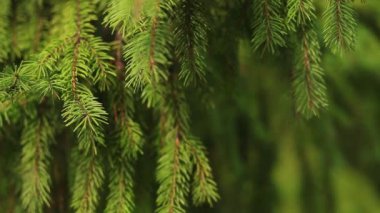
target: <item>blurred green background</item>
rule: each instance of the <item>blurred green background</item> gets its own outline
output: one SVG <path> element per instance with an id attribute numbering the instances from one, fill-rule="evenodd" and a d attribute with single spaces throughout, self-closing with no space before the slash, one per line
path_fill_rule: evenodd
<path id="1" fill-rule="evenodd" d="M 195 97 L 191 106 L 194 132 L 200 136 L 207 145 L 222 199 L 214 209 L 195 209 L 190 212 L 218 212 L 222 213 L 269 212 L 294 213 L 300 212 L 317 213 L 373 213 L 380 212 L 380 1 L 371 0 L 364 3 L 358 1 L 354 2 L 358 20 L 358 37 L 355 51 L 337 56 L 324 49 L 323 66 L 325 70 L 329 101 L 329 107 L 317 118 L 306 120 L 294 112 L 291 89 L 292 52 L 286 49 L 276 56 L 257 55 L 250 52 L 249 37 L 245 32 L 249 25 L 240 21 L 245 14 L 240 13 L 226 14 L 221 13 L 219 21 L 223 20 L 222 26 L 216 26 L 215 37 L 219 39 L 210 41 L 210 59 L 213 65 L 210 69 L 210 73 L 223 73 L 210 79 L 215 82 L 211 97 L 215 106 L 206 111 Z M 225 1 L 220 8 L 235 7 L 238 12 L 244 5 Z M 320 15 L 327 1 L 318 1 Z"/>

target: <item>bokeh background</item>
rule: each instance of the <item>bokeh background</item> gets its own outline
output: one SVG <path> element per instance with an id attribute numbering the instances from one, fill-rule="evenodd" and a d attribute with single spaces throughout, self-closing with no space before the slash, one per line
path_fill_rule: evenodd
<path id="1" fill-rule="evenodd" d="M 226 213 L 237 212 L 241 213 L 256 212 L 265 213 L 270 212 L 293 213 L 301 212 L 314 213 L 373 213 L 380 212 L 380 1 L 358 1 L 354 3 L 357 12 L 358 26 L 357 42 L 355 51 L 335 56 L 324 49 L 323 63 L 328 91 L 329 107 L 317 118 L 306 120 L 294 112 L 291 90 L 292 52 L 285 49 L 281 51 L 281 55 L 269 57 L 251 53 L 249 46 L 249 36 L 244 33 L 247 24 L 239 21 L 244 14 L 238 13 L 221 15 L 220 19 L 225 21 L 224 27 L 217 27 L 219 39 L 210 41 L 210 59 L 213 63 L 211 72 L 220 72 L 224 74 L 213 79 L 216 86 L 213 91 L 214 108 L 205 111 L 201 105 L 193 114 L 195 130 L 207 144 L 222 199 L 214 209 L 194 209 L 193 212 L 217 212 Z M 317 13 L 321 14 L 327 1 L 316 1 L 319 5 Z M 192 109 L 199 105 L 195 98 Z M 229 7 L 234 7 L 233 3 L 226 3 Z M 228 26 L 234 28 L 226 30 Z"/>

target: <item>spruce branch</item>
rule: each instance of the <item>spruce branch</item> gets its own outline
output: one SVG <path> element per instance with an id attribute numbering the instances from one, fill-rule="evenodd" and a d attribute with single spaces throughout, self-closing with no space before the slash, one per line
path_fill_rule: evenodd
<path id="1" fill-rule="evenodd" d="M 178 212 L 185 212 L 185 208 L 187 205 L 187 194 L 189 193 L 190 183 L 189 185 L 191 170 L 191 159 L 186 144 L 186 134 L 188 130 L 188 116 L 186 106 L 184 103 L 184 95 L 179 89 L 178 80 L 176 74 L 172 73 L 167 84 L 164 102 L 162 102 L 161 109 L 161 116 L 166 118 L 161 123 L 161 135 L 162 147 L 160 150 L 157 171 L 157 179 L 159 186 L 157 193 L 157 213 Z"/>
<path id="2" fill-rule="evenodd" d="M 109 186 L 110 192 L 107 198 L 106 212 L 133 212 L 135 204 L 134 203 L 134 195 L 133 188 L 134 184 L 133 177 L 135 171 L 133 166 L 138 157 L 142 152 L 143 139 L 141 131 L 137 123 L 135 123 L 127 116 L 123 119 L 119 119 L 116 125 L 118 128 L 116 140 L 114 146 L 110 150 L 111 154 L 110 159 L 112 169 L 111 173 Z"/>
<path id="3" fill-rule="evenodd" d="M 277 47 L 283 47 L 286 45 L 285 42 L 284 37 L 286 33 L 283 19 L 280 14 L 280 10 L 282 1 L 278 0 L 253 0 L 253 22 L 252 29 L 253 27 L 252 46 L 254 51 L 261 50 L 264 52 L 274 53 Z"/>
<path id="4" fill-rule="evenodd" d="M 296 104 L 297 112 L 304 114 L 308 118 L 319 114 L 319 111 L 327 106 L 326 93 L 326 88 L 324 83 L 323 74 L 323 70 L 320 64 L 320 48 L 316 33 L 313 29 L 309 29 L 311 30 L 306 31 L 301 34 L 301 44 L 297 47 L 296 58 L 296 63 L 295 74 L 293 84 L 294 90 L 294 94 L 296 98 Z"/>
<path id="5" fill-rule="evenodd" d="M 190 191 L 190 178 L 193 165 L 195 165 L 196 171 L 193 186 L 194 190 L 193 193 L 194 203 L 199 204 L 205 202 L 211 204 L 219 198 L 216 189 L 216 185 L 213 179 L 207 159 L 201 147 L 200 142 L 191 139 L 189 131 L 189 117 L 185 97 L 178 79 L 177 74 L 173 72 L 169 77 L 166 88 L 165 100 L 160 107 L 161 113 L 160 131 L 161 135 L 161 150 L 159 154 L 159 158 L 157 172 L 157 180 L 159 183 L 157 202 L 158 207 L 156 211 L 160 213 L 169 212 L 184 212 L 187 205 L 187 197 Z"/>
<path id="6" fill-rule="evenodd" d="M 195 167 L 195 171 L 193 175 L 193 179 L 192 194 L 193 202 L 196 206 L 204 203 L 208 203 L 211 206 L 220 199 L 220 197 L 217 191 L 217 186 L 214 180 L 210 164 L 209 166 L 209 161 L 206 155 L 206 151 L 205 147 L 201 143 L 201 142 L 195 139 L 189 139 L 188 142 L 189 148 L 191 151 L 191 157 Z"/>
<path id="7" fill-rule="evenodd" d="M 289 0 L 287 4 L 288 11 L 287 12 L 287 19 L 286 19 L 288 27 L 293 31 L 296 31 L 298 26 L 303 25 L 307 25 L 313 22 L 316 18 L 315 11 L 315 7 L 313 1 L 314 0 Z"/>
<path id="8" fill-rule="evenodd" d="M 75 158 L 76 164 L 75 179 L 73 184 L 72 193 L 73 195 L 71 203 L 72 208 L 78 213 L 88 213 L 95 212 L 97 204 L 98 204 L 100 195 L 99 194 L 99 190 L 103 183 L 104 175 L 102 166 L 100 156 L 93 153 L 82 153 L 79 149 Z"/>
<path id="9" fill-rule="evenodd" d="M 176 9 L 176 13 L 174 17 L 174 40 L 176 55 L 181 64 L 181 70 L 179 74 L 179 79 L 183 81 L 186 86 L 197 82 L 198 81 L 205 81 L 205 57 L 207 42 L 207 29 L 206 20 L 203 13 L 203 4 L 198 0 L 180 0 Z"/>
<path id="10" fill-rule="evenodd" d="M 324 41 L 327 47 L 329 47 L 335 53 L 340 53 L 345 50 L 349 50 L 353 49 L 355 43 L 356 37 L 356 31 L 357 25 L 355 17 L 354 11 L 351 5 L 351 0 L 330 0 L 327 8 L 323 15 L 324 24 L 323 25 L 323 29 Z"/>
<path id="11" fill-rule="evenodd" d="M 21 140 L 22 147 L 21 170 L 22 185 L 21 196 L 22 206 L 29 212 L 42 212 L 44 205 L 49 205 L 50 199 L 50 192 L 51 178 L 49 172 L 49 159 L 51 158 L 49 148 L 50 145 L 54 139 L 52 126 L 45 117 L 34 121 L 29 121 L 24 128 Z"/>
<path id="12" fill-rule="evenodd" d="M 162 101 L 163 93 L 163 89 L 159 82 L 165 81 L 167 78 L 167 73 L 166 69 L 169 63 L 168 57 L 169 53 L 168 48 L 169 31 L 164 19 L 166 15 L 159 1 L 156 1 L 155 11 L 153 16 L 148 18 L 147 24 L 140 29 L 131 39 L 126 45 L 125 49 L 124 58 L 128 61 L 126 77 L 127 86 L 131 86 L 136 89 L 142 89 L 142 100 L 150 107 L 157 105 L 158 103 Z"/>
<path id="13" fill-rule="evenodd" d="M 94 65 L 90 68 L 94 71 L 94 83 L 98 84 L 100 90 L 102 91 L 109 90 L 115 82 L 115 75 L 114 68 L 111 63 L 114 59 L 108 53 L 110 50 L 110 46 L 99 38 L 92 36 L 83 41 L 84 48 L 89 50 L 90 56 L 94 63 L 89 63 Z"/>
<path id="14" fill-rule="evenodd" d="M 151 7 L 154 1 L 133 0 L 113 0 L 115 1 L 110 1 L 106 10 L 106 15 L 104 19 L 104 25 L 111 27 L 113 31 L 117 31 L 121 33 L 123 37 L 130 33 L 135 31 L 135 29 L 139 27 L 144 15 L 145 15 L 147 10 Z"/>
<path id="15" fill-rule="evenodd" d="M 67 126 L 74 125 L 74 130 L 77 134 L 79 142 L 79 148 L 87 153 L 97 153 L 97 143 L 104 144 L 104 140 L 103 125 L 107 123 L 107 114 L 102 106 L 91 93 L 90 91 L 81 90 L 81 92 L 76 94 L 76 99 L 68 99 L 64 100 L 64 107 L 62 115 Z"/>
<path id="16" fill-rule="evenodd" d="M 16 99 L 21 96 L 25 95 L 31 88 L 33 83 L 34 83 L 34 79 L 32 73 L 29 71 L 22 68 L 21 64 L 20 67 L 16 67 L 12 68 L 8 66 L 4 68 L 4 69 L 0 74 L 0 91 L 1 97 L 0 101 L 2 101 L 10 99 Z"/>
<path id="17" fill-rule="evenodd" d="M 190 170 L 191 166 L 190 161 L 190 157 L 185 149 L 186 146 L 181 141 L 179 129 L 177 128 L 166 135 L 164 145 L 160 152 L 160 156 L 157 169 L 157 180 L 159 183 L 159 188 L 157 192 L 157 206 L 158 204 L 157 213 L 164 213 L 185 212 L 185 208 L 187 204 L 186 197 L 189 191 Z"/>
<path id="18" fill-rule="evenodd" d="M 107 205 L 105 211 L 108 212 L 133 212 L 135 205 L 133 187 L 134 186 L 133 177 L 135 171 L 133 167 L 135 162 L 140 154 L 142 154 L 143 138 L 142 132 L 139 125 L 131 119 L 134 112 L 133 96 L 129 88 L 124 86 L 124 83 L 116 85 L 118 86 L 114 89 L 118 92 L 111 96 L 112 109 L 114 113 L 114 124 L 116 128 L 115 139 L 113 146 L 108 149 L 110 154 L 109 158 L 111 163 L 111 170 L 109 187 L 110 191 L 107 197 Z M 115 66 L 120 79 L 123 79 L 123 65 L 121 51 L 122 46 L 120 34 L 117 33 L 116 37 L 115 62 Z"/>
<path id="19" fill-rule="evenodd" d="M 126 159 L 119 155 L 115 155 L 117 156 L 112 156 L 112 161 L 113 163 L 111 167 L 110 181 L 109 186 L 110 192 L 107 198 L 107 204 L 105 212 L 110 213 L 132 213 L 135 207 L 134 198 L 133 185 L 134 187 L 133 179 L 132 177 L 134 173 L 134 169 L 131 164 L 130 159 Z M 118 153 L 115 150 L 114 154 Z"/>

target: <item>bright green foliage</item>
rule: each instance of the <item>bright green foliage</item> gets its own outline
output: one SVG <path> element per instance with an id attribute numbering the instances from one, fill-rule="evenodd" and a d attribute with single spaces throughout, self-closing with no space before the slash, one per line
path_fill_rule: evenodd
<path id="1" fill-rule="evenodd" d="M 324 23 L 322 31 L 317 28 L 318 24 L 316 5 L 313 0 L 263 0 L 239 1 L 217 0 L 213 1 L 197 0 L 72 0 L 62 1 L 32 0 L 2 0 L 0 5 L 0 125 L 2 132 L 22 130 L 21 137 L 14 137 L 21 142 L 21 178 L 20 197 L 23 210 L 31 212 L 41 212 L 50 205 L 58 205 L 51 185 L 59 190 L 59 184 L 54 181 L 61 168 L 71 190 L 65 211 L 83 212 L 135 212 L 139 199 L 135 199 L 135 185 L 141 188 L 140 178 L 134 177 L 140 172 L 140 159 L 146 153 L 153 153 L 157 160 L 149 163 L 156 168 L 148 167 L 155 176 L 157 185 L 151 184 L 156 193 L 154 210 L 158 213 L 184 213 L 193 206 L 205 204 L 212 206 L 220 199 L 205 145 L 194 134 L 200 127 L 191 125 L 203 104 L 199 99 L 199 92 L 210 102 L 218 98 L 204 94 L 216 86 L 227 91 L 236 74 L 238 43 L 243 40 L 251 40 L 253 55 L 258 58 L 254 51 L 286 56 L 281 58 L 285 64 L 293 64 L 292 68 L 284 66 L 293 76 L 293 95 L 296 111 L 308 118 L 316 115 L 327 106 L 326 89 L 321 59 L 320 34 L 324 36 L 325 44 L 335 52 L 351 48 L 355 37 L 355 21 L 349 1 L 330 1 L 324 16 Z M 63 160 L 49 153 L 61 149 L 65 156 Z M 48 149 L 54 138 L 58 140 L 53 149 Z M 70 167 L 66 168 L 67 156 L 71 156 Z M 54 177 L 51 173 L 50 159 L 54 168 Z M 229 77 L 220 82 L 227 72 Z"/>
<path id="2" fill-rule="evenodd" d="M 21 197 L 24 208 L 29 212 L 42 212 L 43 205 L 49 205 L 50 199 L 50 191 L 51 179 L 49 173 L 49 166 L 51 157 L 49 149 L 50 144 L 54 141 L 54 136 L 53 129 L 47 118 L 42 118 L 36 121 L 30 121 L 25 127 L 21 137 L 22 152 L 21 163 L 22 192 Z"/>
<path id="3" fill-rule="evenodd" d="M 0 86 L 1 92 L 2 90 L 1 96 L 2 100 L 6 100 L 12 98 L 17 98 L 20 94 L 21 93 L 30 89 L 30 85 L 31 73 L 30 73 L 25 70 L 21 68 L 17 68 L 13 69 L 10 67 L 6 67 L 0 75 L 1 77 Z"/>
<path id="4" fill-rule="evenodd" d="M 98 156 L 93 153 L 89 153 L 89 154 L 78 151 L 74 157 L 76 163 L 76 167 L 75 176 L 72 188 L 72 197 L 71 206 L 76 212 L 81 213 L 86 213 L 95 212 L 98 203 L 100 198 L 98 190 L 99 190 L 103 183 L 104 177 L 103 169 L 101 164 L 101 160 Z"/>
<path id="5" fill-rule="evenodd" d="M 110 26 L 113 30 L 120 31 L 124 35 L 129 34 L 135 30 L 139 25 L 146 13 L 150 10 L 155 7 L 156 2 L 151 0 L 146 1 L 136 0 L 116 0 L 110 2 L 108 7 L 106 16 L 104 20 L 106 25 Z"/>
<path id="6" fill-rule="evenodd" d="M 109 161 L 111 165 L 111 170 L 109 188 L 110 193 L 107 198 L 107 205 L 105 211 L 110 213 L 115 212 L 134 212 L 135 203 L 133 187 L 134 185 L 134 180 L 133 180 L 135 171 L 134 166 L 135 162 L 142 153 L 143 147 L 143 137 L 141 129 L 138 123 L 134 122 L 131 118 L 134 112 L 134 108 L 132 94 L 129 89 L 124 87 L 124 83 L 116 90 L 120 91 L 118 94 L 112 97 L 112 111 L 114 112 L 116 127 L 114 145 L 110 149 Z"/>
<path id="7" fill-rule="evenodd" d="M 168 57 L 167 59 L 168 52 L 167 45 L 168 31 L 167 27 L 164 24 L 157 16 L 151 20 L 151 25 L 146 26 L 134 36 L 126 46 L 125 55 L 124 57 L 129 61 L 127 71 L 127 85 L 137 89 L 142 89 L 142 96 L 143 100 L 149 107 L 156 106 L 161 101 L 163 93 L 163 89 L 159 82 L 165 81 L 167 77 L 166 69 L 168 65 Z"/>
<path id="8" fill-rule="evenodd" d="M 170 212 L 184 212 L 188 204 L 186 198 L 191 189 L 190 181 L 190 177 L 192 173 L 192 168 L 195 164 L 194 181 L 192 192 L 194 204 L 202 204 L 207 202 L 211 205 L 219 199 L 216 189 L 216 185 L 212 178 L 211 170 L 209 166 L 203 150 L 200 144 L 191 139 L 191 135 L 189 131 L 189 118 L 188 111 L 184 94 L 180 92 L 181 87 L 177 76 L 172 74 L 169 79 L 164 101 L 161 106 L 161 117 L 160 128 L 163 135 L 158 145 L 162 146 L 159 154 L 160 156 L 158 163 L 157 174 L 157 179 L 160 184 L 158 191 L 157 203 L 158 207 L 157 212 L 161 213 Z"/>
<path id="9" fill-rule="evenodd" d="M 286 33 L 285 28 L 284 21 L 280 14 L 282 4 L 282 0 L 253 0 L 253 13 L 254 17 L 253 22 L 253 33 L 252 44 L 254 50 L 261 50 L 265 52 L 274 53 L 277 47 L 282 47 L 286 45 L 284 37 Z"/>
<path id="10" fill-rule="evenodd" d="M 183 94 L 178 93 L 178 89 L 176 84 L 177 80 L 174 76 L 170 76 L 169 86 L 164 101 L 161 106 L 161 116 L 160 127 L 162 135 L 159 144 L 163 148 L 160 148 L 157 172 L 157 180 L 160 184 L 158 189 L 157 202 L 158 207 L 157 211 L 158 213 L 171 212 L 185 212 L 185 207 L 187 206 L 187 202 L 186 198 L 189 192 L 190 186 L 191 162 L 189 150 L 187 150 L 188 116 Z"/>
<path id="11" fill-rule="evenodd" d="M 294 95 L 296 99 L 297 112 L 304 114 L 307 118 L 318 114 L 320 109 L 327 107 L 326 92 L 326 88 L 324 83 L 323 74 L 323 70 L 320 64 L 321 63 L 320 56 L 320 48 L 316 33 L 312 29 L 303 33 L 300 40 L 301 42 L 298 47 L 296 54 L 298 57 L 295 62 L 296 65 L 295 70 L 295 74 L 293 83 L 294 91 Z"/>
<path id="12" fill-rule="evenodd" d="M 296 107 L 296 111 L 303 114 L 308 118 L 319 114 L 319 111 L 327 106 L 326 93 L 326 89 L 323 77 L 323 69 L 321 66 L 320 53 L 320 46 L 317 34 L 315 30 L 314 24 L 316 20 L 315 9 L 312 1 L 308 0 L 294 0 L 289 2 L 289 8 L 287 18 L 290 28 L 295 31 L 299 31 L 295 52 L 295 66 L 293 83 L 294 95 Z"/>
<path id="13" fill-rule="evenodd" d="M 206 153 L 205 147 L 196 139 L 192 139 L 188 141 L 190 150 L 192 155 L 193 160 L 195 169 L 193 180 L 193 184 L 192 195 L 193 201 L 196 205 L 200 205 L 204 203 L 211 205 L 219 200 L 219 196 L 217 192 L 217 186 L 213 178 L 211 168 L 209 164 L 208 159 L 205 153 Z"/>
<path id="14" fill-rule="evenodd" d="M 132 174 L 134 173 L 133 165 L 127 162 L 131 159 L 119 157 L 113 157 L 113 163 L 111 169 L 110 180 L 109 188 L 110 192 L 107 199 L 107 206 L 105 212 L 111 213 L 115 212 L 116 213 L 129 213 L 133 212 L 135 204 L 134 203 L 133 180 Z M 113 153 L 118 154 L 118 151 Z"/>
<path id="15" fill-rule="evenodd" d="M 287 24 L 295 31 L 296 31 L 295 27 L 299 25 L 304 25 L 311 22 L 315 20 L 316 16 L 315 15 L 315 7 L 313 3 L 313 0 L 289 0 L 287 5 L 288 9 L 287 14 Z"/>
<path id="16" fill-rule="evenodd" d="M 107 114 L 102 107 L 100 103 L 96 101 L 94 97 L 91 97 L 90 93 L 81 92 L 80 94 L 77 94 L 77 99 L 70 101 L 65 102 L 64 108 L 62 113 L 65 123 L 69 126 L 73 124 L 75 125 L 74 132 L 76 132 L 78 136 L 79 144 L 80 148 L 85 150 L 86 153 L 91 152 L 97 154 L 96 143 L 104 144 L 104 138 L 102 125 L 106 123 L 107 118 Z"/>
<path id="17" fill-rule="evenodd" d="M 134 183 L 133 177 L 134 173 L 134 163 L 142 152 L 142 148 L 143 142 L 140 127 L 130 119 L 126 118 L 120 118 L 119 125 L 117 143 L 112 150 L 110 156 L 109 156 L 111 164 L 111 171 L 109 188 L 110 192 L 107 199 L 107 206 L 105 210 L 107 212 L 134 212 L 134 193 L 133 189 Z"/>
<path id="18" fill-rule="evenodd" d="M 354 16 L 354 11 L 351 5 L 351 0 L 329 0 L 329 5 L 325 12 L 323 17 L 324 21 L 323 33 L 325 42 L 327 47 L 331 48 L 334 53 L 339 53 L 345 50 L 349 50 L 353 48 L 355 43 L 356 31 L 356 22 Z"/>

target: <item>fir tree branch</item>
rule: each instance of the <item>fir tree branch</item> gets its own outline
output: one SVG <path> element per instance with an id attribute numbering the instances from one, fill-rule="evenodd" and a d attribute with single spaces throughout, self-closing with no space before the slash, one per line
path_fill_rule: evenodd
<path id="1" fill-rule="evenodd" d="M 128 121 L 120 120 L 117 125 L 119 130 L 116 143 L 111 150 L 112 155 L 110 157 L 112 172 L 111 172 L 109 188 L 110 192 L 107 199 L 107 203 L 106 212 L 133 212 L 134 208 L 134 195 L 133 188 L 134 184 L 132 176 L 134 175 L 133 163 L 137 160 L 138 155 L 142 153 L 142 147 L 143 143 L 141 131 L 136 123 L 135 123 L 127 117 Z"/>
<path id="2" fill-rule="evenodd" d="M 112 161 L 118 161 L 113 164 L 110 177 L 111 181 L 109 185 L 110 193 L 107 199 L 107 204 L 105 212 L 110 213 L 132 213 L 134 209 L 135 203 L 134 205 L 133 181 L 132 177 L 134 170 L 128 161 L 128 160 L 118 157 L 112 156 L 117 159 Z"/>
<path id="3" fill-rule="evenodd" d="M 104 142 L 104 138 L 103 129 L 102 125 L 107 124 L 107 114 L 100 103 L 96 101 L 95 97 L 93 97 L 90 91 L 86 91 L 86 93 L 82 92 L 78 93 L 76 100 L 65 100 L 62 115 L 67 126 L 75 124 L 74 132 L 76 132 L 78 136 L 79 144 L 79 148 L 87 153 L 91 152 L 95 154 L 97 153 L 97 147 L 96 143 L 103 144 Z"/>
<path id="4" fill-rule="evenodd" d="M 191 166 L 189 156 L 185 147 L 181 142 L 179 130 L 178 128 L 169 133 L 166 137 L 164 146 L 160 153 L 159 163 L 157 173 L 157 181 L 160 183 L 158 191 L 157 204 L 158 205 L 157 212 L 160 213 L 164 213 L 185 212 L 185 208 L 187 204 L 186 200 L 186 196 L 189 191 L 189 175 Z"/>
<path id="5" fill-rule="evenodd" d="M 154 1 L 134 0 L 113 0 L 115 1 L 110 1 L 106 10 L 106 15 L 104 21 L 105 24 L 113 29 L 113 31 L 117 31 L 121 33 L 123 37 L 130 33 L 135 31 L 135 30 L 140 24 L 141 19 L 142 21 L 143 14 L 146 14 L 146 10 L 150 8 Z"/>
<path id="6" fill-rule="evenodd" d="M 199 0 L 183 0 L 179 1 L 174 19 L 174 36 L 175 40 L 176 54 L 181 64 L 181 70 L 178 77 L 187 85 L 194 83 L 198 80 L 201 81 L 205 81 L 205 56 L 207 43 L 206 22 L 203 13 L 202 15 L 203 6 Z"/>
<path id="7" fill-rule="evenodd" d="M 51 125 L 44 117 L 40 120 L 36 121 L 32 121 L 25 126 L 22 135 L 21 143 L 23 147 L 22 150 L 21 166 L 22 188 L 21 198 L 23 207 L 29 212 L 42 212 L 43 205 L 49 205 L 50 195 L 50 186 L 51 178 L 48 172 L 50 154 L 49 147 L 53 140 L 53 130 Z"/>
<path id="8" fill-rule="evenodd" d="M 297 111 L 303 114 L 308 118 L 314 115 L 318 115 L 320 109 L 325 108 L 327 104 L 325 88 L 323 76 L 323 70 L 320 65 L 320 49 L 319 44 L 316 33 L 311 29 L 311 30 L 303 32 L 301 39 L 301 44 L 298 48 L 296 63 L 296 72 L 293 84 L 296 101 Z"/>
<path id="9" fill-rule="evenodd" d="M 324 22 L 323 29 L 324 41 L 327 47 L 331 48 L 334 53 L 339 53 L 344 50 L 348 50 L 353 49 L 356 37 L 356 32 L 357 24 L 354 15 L 354 11 L 351 6 L 351 0 L 329 0 L 329 4 L 323 16 Z"/>
<path id="10" fill-rule="evenodd" d="M 253 33 L 252 42 L 253 50 L 258 51 L 260 48 L 264 52 L 274 53 L 277 47 L 284 47 L 285 45 L 284 35 L 286 34 L 285 27 L 282 19 L 280 15 L 280 10 L 282 2 L 278 0 L 254 0 L 253 7 L 254 16 L 253 19 Z"/>
<path id="11" fill-rule="evenodd" d="M 189 148 L 191 151 L 192 159 L 194 163 L 195 169 L 193 181 L 193 190 L 192 188 L 193 202 L 194 204 L 199 205 L 204 203 L 208 203 L 211 206 L 220 199 L 220 197 L 217 191 L 217 186 L 214 180 L 209 162 L 207 157 L 205 153 L 205 148 L 199 141 L 191 138 L 188 142 Z"/>
<path id="12" fill-rule="evenodd" d="M 163 121 L 161 129 L 164 132 L 161 132 L 162 148 L 159 154 L 159 156 L 157 171 L 157 180 L 160 184 L 158 189 L 157 196 L 158 213 L 177 212 L 185 212 L 185 207 L 187 206 L 186 197 L 189 192 L 190 184 L 191 162 L 188 150 L 186 150 L 186 133 L 188 130 L 188 118 L 186 106 L 184 103 L 184 96 L 178 89 L 178 82 L 176 74 L 172 73 L 170 76 L 166 92 L 165 102 L 162 103 L 161 110 L 161 115 L 165 117 Z"/>
<path id="13" fill-rule="evenodd" d="M 296 45 L 295 60 L 295 66 L 293 84 L 294 98 L 295 96 L 296 111 L 304 115 L 308 118 L 319 114 L 319 111 L 327 106 L 326 94 L 326 90 L 323 77 L 323 70 L 320 64 L 321 62 L 320 55 L 321 55 L 319 42 L 318 39 L 317 34 L 314 30 L 314 22 L 316 21 L 315 8 L 312 2 L 307 0 L 295 0 L 289 2 L 290 9 L 288 11 L 288 19 L 292 24 L 292 29 L 299 32 L 299 37 L 300 42 Z"/>
<path id="14" fill-rule="evenodd" d="M 150 107 L 157 105 L 158 103 L 162 101 L 163 93 L 163 87 L 159 84 L 167 78 L 167 73 L 166 68 L 169 62 L 167 57 L 170 55 L 168 51 L 168 41 L 170 37 L 167 24 L 163 21 L 166 15 L 160 2 L 161 1 L 155 1 L 156 3 L 153 15 L 152 17 L 148 17 L 148 25 L 142 27 L 140 31 L 135 34 L 125 48 L 124 58 L 128 61 L 126 77 L 127 85 L 138 89 L 142 88 L 142 97 L 144 102 Z"/>
<path id="15" fill-rule="evenodd" d="M 85 46 L 90 52 L 91 59 L 94 61 L 92 68 L 94 75 L 94 82 L 98 84 L 101 91 L 109 90 L 111 86 L 115 83 L 115 78 L 114 68 L 110 62 L 114 59 L 107 53 L 110 49 L 110 46 L 104 42 L 102 42 L 100 38 L 94 37 L 91 36 L 83 41 Z"/>
<path id="16" fill-rule="evenodd" d="M 107 198 L 106 212 L 133 212 L 134 208 L 133 176 L 134 172 L 133 164 L 142 152 L 143 139 L 141 130 L 138 124 L 131 119 L 134 109 L 133 103 L 130 91 L 121 84 L 118 88 L 119 90 L 118 95 L 112 97 L 112 107 L 115 113 L 116 139 L 114 146 L 109 149 L 111 154 L 110 159 L 112 171 L 111 172 L 109 187 L 110 191 Z M 120 46 L 116 50 L 116 60 L 121 60 Z"/>
<path id="17" fill-rule="evenodd" d="M 99 193 L 98 191 L 102 185 L 104 177 L 103 170 L 100 161 L 99 156 L 92 153 L 87 154 L 78 152 L 76 157 L 76 161 L 77 167 L 75 175 L 75 179 L 72 190 L 73 196 L 71 205 L 76 212 L 81 213 L 88 213 L 95 212 L 99 199 Z"/>
<path id="18" fill-rule="evenodd" d="M 313 0 L 289 0 L 287 4 L 288 11 L 287 12 L 287 23 L 288 27 L 294 31 L 296 31 L 298 26 L 301 25 L 305 25 L 309 24 L 314 20 L 316 19 L 315 10 L 314 3 L 313 5 Z"/>

